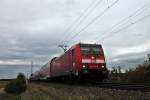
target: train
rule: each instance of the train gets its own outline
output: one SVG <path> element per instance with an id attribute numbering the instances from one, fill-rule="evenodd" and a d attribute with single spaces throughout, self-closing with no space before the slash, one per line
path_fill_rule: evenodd
<path id="1" fill-rule="evenodd" d="M 92 44 L 82 43 L 78 43 L 74 45 L 69 49 L 61 55 L 59 57 L 55 57 L 51 59 L 48 63 L 41 67 L 41 69 L 31 74 L 30 79 L 33 80 L 53 79 L 57 78 L 58 79 L 69 79 L 73 80 L 82 79 L 92 79 L 101 80 L 101 81 L 107 78 L 108 74 L 108 70 L 107 70 L 105 57 L 103 49 L 101 44 Z"/>

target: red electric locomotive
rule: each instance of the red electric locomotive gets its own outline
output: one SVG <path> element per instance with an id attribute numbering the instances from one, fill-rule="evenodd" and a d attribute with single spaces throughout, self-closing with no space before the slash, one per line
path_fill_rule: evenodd
<path id="1" fill-rule="evenodd" d="M 40 76 L 39 71 L 34 72 L 32 75 L 31 73 L 30 80 L 39 80 L 40 79 L 39 76 L 40 78 L 39 74 Z"/>
<path id="2" fill-rule="evenodd" d="M 106 63 L 104 53 L 101 45 L 99 44 L 87 44 L 79 43 L 73 46 L 63 54 L 61 56 L 53 58 L 47 65 L 45 69 L 47 70 L 47 75 L 46 72 L 41 70 L 40 69 L 40 73 L 42 76 L 43 77 L 49 76 L 49 78 L 62 77 L 70 76 L 76 78 L 84 78 L 97 79 L 101 80 L 105 78 L 107 78 L 108 72 L 106 67 Z M 42 68 L 44 69 L 43 66 Z"/>

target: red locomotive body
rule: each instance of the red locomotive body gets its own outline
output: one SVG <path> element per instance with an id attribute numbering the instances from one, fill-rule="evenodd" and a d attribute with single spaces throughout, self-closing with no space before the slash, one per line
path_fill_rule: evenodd
<path id="1" fill-rule="evenodd" d="M 73 46 L 63 54 L 59 57 L 57 57 L 53 58 L 45 69 L 49 70 L 49 74 L 44 71 L 40 70 L 40 74 L 41 74 L 46 77 L 47 76 L 49 76 L 51 78 L 57 77 L 70 76 L 75 76 L 79 78 L 82 77 L 94 78 L 103 80 L 101 79 L 107 78 L 108 72 L 106 66 L 105 58 L 103 50 L 101 45 L 97 44 L 85 44 L 79 43 Z M 42 69 L 44 69 L 43 66 Z"/>

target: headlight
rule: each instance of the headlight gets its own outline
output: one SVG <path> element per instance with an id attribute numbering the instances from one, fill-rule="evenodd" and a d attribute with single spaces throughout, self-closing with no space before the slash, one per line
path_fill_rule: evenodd
<path id="1" fill-rule="evenodd" d="M 75 62 L 73 62 L 73 68 L 75 68 Z"/>
<path id="2" fill-rule="evenodd" d="M 104 66 L 100 66 L 103 68 L 104 68 Z"/>
<path id="3" fill-rule="evenodd" d="M 85 68 L 87 66 L 84 65 L 81 67 Z"/>
<path id="4" fill-rule="evenodd" d="M 91 59 L 92 59 L 96 58 L 92 56 Z"/>

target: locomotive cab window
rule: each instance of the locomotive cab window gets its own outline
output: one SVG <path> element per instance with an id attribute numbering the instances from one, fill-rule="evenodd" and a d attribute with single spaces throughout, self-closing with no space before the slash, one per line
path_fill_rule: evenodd
<path id="1" fill-rule="evenodd" d="M 81 47 L 81 48 L 80 52 L 81 50 L 81 54 L 98 54 L 102 53 L 102 49 L 99 47 Z"/>

